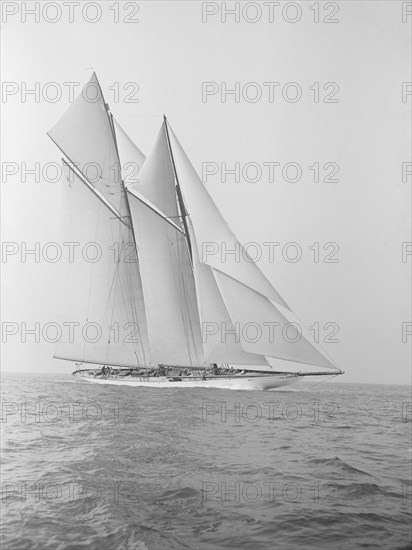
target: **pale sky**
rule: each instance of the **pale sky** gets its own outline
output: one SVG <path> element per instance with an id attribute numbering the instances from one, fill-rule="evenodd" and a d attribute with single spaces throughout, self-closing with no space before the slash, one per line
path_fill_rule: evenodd
<path id="1" fill-rule="evenodd" d="M 411 316 L 410 281 L 412 254 L 402 258 L 402 242 L 410 242 L 410 195 L 412 175 L 402 177 L 402 163 L 410 163 L 410 128 L 412 97 L 411 74 L 411 9 L 398 1 L 320 2 L 281 3 L 272 7 L 252 2 L 246 13 L 240 3 L 239 23 L 229 13 L 224 23 L 221 2 L 170 2 L 101 2 L 100 15 L 92 5 L 83 17 L 80 9 L 73 7 L 72 23 L 68 7 L 62 5 L 61 19 L 54 23 L 47 21 L 57 17 L 54 3 L 40 2 L 39 23 L 22 9 L 34 9 L 34 3 L 2 2 L 2 80 L 8 94 L 2 98 L 2 241 L 17 243 L 19 253 L 3 258 L 2 322 L 17 322 L 20 331 L 3 342 L 2 368 L 9 371 L 70 372 L 73 365 L 53 359 L 54 345 L 27 335 L 27 343 L 21 342 L 20 324 L 48 323 L 57 318 L 53 290 L 59 267 L 41 259 L 36 263 L 31 255 L 22 263 L 20 252 L 24 241 L 28 248 L 60 240 L 60 185 L 28 174 L 22 182 L 22 162 L 30 169 L 60 160 L 61 154 L 46 135 L 70 104 L 68 81 L 84 84 L 95 69 L 114 116 L 145 154 L 149 151 L 165 113 L 199 175 L 205 163 L 217 163 L 219 170 L 204 183 L 240 241 L 261 243 L 279 242 L 273 262 L 265 252 L 258 265 L 306 325 L 336 323 L 338 343 L 322 344 L 345 374 L 341 382 L 410 383 Z M 257 163 L 262 170 L 261 181 L 235 181 L 232 175 L 222 182 L 221 163 L 232 169 L 235 164 Z M 314 262 L 313 243 L 320 243 L 320 259 L 337 247 L 322 250 L 325 243 L 338 243 L 337 263 Z M 278 250 L 291 241 L 299 244 L 303 257 L 296 263 L 286 261 Z M 300 181 L 292 182 L 282 178 L 282 168 L 293 161 L 303 169 Z M 323 182 L 326 162 L 338 167 L 337 182 Z M 238 103 L 231 94 L 222 102 L 222 88 L 233 89 L 238 81 L 240 92 Z M 40 94 L 37 102 L 33 95 L 24 96 L 24 88 L 33 89 L 37 81 Z M 46 99 L 54 95 L 49 83 L 55 82 L 62 98 L 55 102 Z M 203 82 L 217 93 L 202 98 Z M 321 182 L 314 182 L 314 163 L 319 163 Z M 303 95 L 299 101 L 288 101 L 297 89 Z M 277 163 L 271 182 L 267 163 Z M 4 170 L 12 170 L 11 162 L 17 163 L 18 172 L 12 176 Z M 256 102 L 248 101 L 256 90 L 263 95 Z M 129 94 L 139 102 L 124 102 Z M 234 2 L 226 2 L 226 9 L 234 8 Z M 294 178 L 292 167 L 286 177 Z M 139 22 L 123 22 L 126 17 Z M 339 102 L 323 102 L 328 97 Z"/>

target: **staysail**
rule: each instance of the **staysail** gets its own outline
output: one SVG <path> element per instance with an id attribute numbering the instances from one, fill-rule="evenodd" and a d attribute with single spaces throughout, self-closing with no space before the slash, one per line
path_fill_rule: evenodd
<path id="1" fill-rule="evenodd" d="M 201 325 L 202 339 L 205 356 L 205 362 L 216 363 L 229 363 L 237 365 L 251 365 L 270 366 L 264 356 L 246 352 L 241 346 L 239 337 L 232 322 L 213 274 L 212 268 L 204 263 L 200 262 L 196 240 L 191 221 L 189 227 L 193 248 L 193 266 Z"/>
<path id="2" fill-rule="evenodd" d="M 268 298 L 221 272 L 214 270 L 214 275 L 232 320 L 238 332 L 242 348 L 250 352 L 285 360 L 327 368 L 335 368 L 333 364 L 322 354 L 303 336 L 301 324 L 290 322 Z"/>

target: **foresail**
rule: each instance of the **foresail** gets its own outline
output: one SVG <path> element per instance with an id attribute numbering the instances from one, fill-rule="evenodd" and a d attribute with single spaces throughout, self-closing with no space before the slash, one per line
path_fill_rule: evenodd
<path id="1" fill-rule="evenodd" d="M 48 133 L 51 138 L 70 161 L 75 164 L 86 178 L 111 204 L 120 216 L 128 216 L 128 211 L 122 181 L 119 159 L 117 153 L 113 130 L 106 108 L 100 85 L 94 72 L 92 76 L 83 88 L 81 93 L 70 106 L 61 118 Z"/>
<path id="2" fill-rule="evenodd" d="M 61 287 L 57 297 L 61 319 L 62 337 L 56 347 L 56 357 L 78 361 L 127 366 L 143 366 L 149 363 L 147 333 L 142 289 L 132 234 L 129 227 L 121 222 L 103 202 L 99 201 L 87 185 L 64 163 L 62 185 L 64 242 L 72 245 L 71 257 L 59 264 L 62 270 L 60 278 Z"/>
<path id="3" fill-rule="evenodd" d="M 160 212 L 150 207 L 132 192 L 128 191 L 129 200 L 136 239 L 138 244 L 139 262 L 144 294 L 151 359 L 153 363 L 186 366 L 202 366 L 204 362 L 193 274 L 185 236 L 181 230 L 167 221 Z"/>
<path id="4" fill-rule="evenodd" d="M 176 137 L 169 125 L 169 134 L 183 196 L 192 222 L 197 244 L 200 261 L 223 272 L 285 307 L 288 307 L 286 303 L 259 269 L 250 259 L 222 216 L 193 167 Z M 237 257 L 234 262 L 232 254 L 229 259 L 223 250 L 237 251 Z"/>
<path id="5" fill-rule="evenodd" d="M 266 297 L 229 276 L 217 270 L 212 271 L 232 321 L 238 333 L 242 348 L 246 351 L 270 357 L 336 370 L 336 366 L 303 335 L 303 328 L 301 324 L 292 322 L 283 314 L 277 306 Z"/>

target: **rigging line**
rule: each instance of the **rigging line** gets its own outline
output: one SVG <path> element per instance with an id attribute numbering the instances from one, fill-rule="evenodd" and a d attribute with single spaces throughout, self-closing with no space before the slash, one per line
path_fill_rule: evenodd
<path id="1" fill-rule="evenodd" d="M 134 341 L 130 342 L 134 348 L 134 353 L 136 357 L 138 364 L 143 364 L 142 361 L 143 360 L 142 355 L 143 343 L 142 334 L 137 313 L 136 299 L 135 294 L 133 290 L 134 286 L 133 273 L 133 266 L 128 266 L 127 264 L 124 266 L 126 278 L 126 283 L 129 289 L 129 293 L 131 297 L 130 307 L 131 321 L 132 323 L 138 338 L 137 342 Z"/>
<path id="2" fill-rule="evenodd" d="M 186 281 L 183 281 L 184 291 L 186 295 L 186 299 L 188 312 L 188 318 L 189 334 L 193 350 L 194 360 L 195 365 L 199 365 L 201 361 L 200 360 L 196 338 L 197 333 L 193 321 L 195 315 L 198 320 L 197 299 L 195 293 L 194 297 L 193 304 L 191 299 L 193 296 L 189 294 L 189 288 L 187 284 L 187 279 L 190 278 L 193 284 L 194 292 L 196 293 L 196 287 L 194 277 L 194 273 L 192 268 L 189 273 L 185 272 Z"/>
<path id="3" fill-rule="evenodd" d="M 187 219 L 188 213 L 184 203 L 176 167 L 174 158 L 171 146 L 168 128 L 168 123 L 165 115 L 163 115 L 164 122 L 164 126 L 169 153 L 172 164 L 174 174 L 176 183 L 176 191 L 178 202 L 179 209 L 182 219 L 184 227 L 186 240 L 187 245 L 191 262 L 193 265 L 192 246 L 191 241 L 189 233 Z"/>
<path id="4" fill-rule="evenodd" d="M 115 309 L 116 299 L 116 293 L 120 280 L 120 250 L 119 253 L 119 262 L 117 262 L 114 269 L 112 281 L 106 305 L 106 311 L 105 316 L 108 315 L 110 320 L 109 327 L 109 334 L 107 335 L 106 356 L 106 361 L 108 361 L 111 347 L 111 341 L 110 326 L 112 326 Z M 105 167 L 109 162 L 109 171 L 111 168 L 111 162 L 112 142 L 114 146 L 117 160 L 118 162 L 118 157 L 116 145 L 113 138 L 110 118 L 108 115 L 108 120 L 109 128 L 106 135 L 104 154 L 104 159 Z M 109 220 L 109 226 L 112 239 L 112 242 L 115 242 L 114 227 Z M 113 187 L 111 178 L 109 174 L 108 182 L 109 180 L 109 190 L 114 191 L 118 191 L 118 186 Z M 100 83 L 98 83 L 107 116 L 108 114 L 106 106 L 104 102 L 104 98 L 100 87 Z M 117 233 L 119 240 L 118 244 L 120 245 L 121 236 L 121 227 L 119 227 Z M 122 206 L 120 198 L 120 210 Z M 116 178 L 116 173 L 113 177 Z M 111 301 L 111 309 L 110 306 L 110 299 Z M 109 307 L 111 310 L 109 313 Z M 112 140 L 110 138 L 111 135 Z"/>
<path id="5" fill-rule="evenodd" d="M 110 349 L 110 325 L 112 324 L 115 301 L 113 297 L 112 306 L 112 312 L 110 316 L 110 324 L 108 322 L 109 334 L 105 335 L 105 362 L 107 363 L 109 359 Z M 117 267 L 116 266 L 107 299 L 103 315 L 102 320 L 108 319 L 111 296 L 112 296 L 113 288 L 116 278 Z M 103 167 L 110 163 L 110 144 L 109 137 L 110 133 L 106 132 L 105 140 L 103 150 Z M 112 224 L 109 216 L 108 224 L 112 238 L 112 243 L 114 238 Z M 110 174 L 108 179 L 109 183 L 108 186 L 110 195 L 113 189 L 111 183 Z M 107 202 L 109 207 L 112 212 L 117 212 L 108 200 Z M 118 214 L 116 217 L 121 218 Z M 99 210 L 99 217 L 100 215 L 100 208 Z M 122 220 L 124 225 L 126 223 Z"/>
<path id="6" fill-rule="evenodd" d="M 137 351 L 139 354 L 139 360 L 142 365 L 146 365 L 146 353 L 147 331 L 145 323 L 146 323 L 144 298 L 143 293 L 143 289 L 140 275 L 139 266 L 137 262 L 137 252 L 134 247 L 134 251 L 136 255 L 136 262 L 132 262 L 131 266 L 127 267 L 130 292 L 133 297 L 132 311 L 132 315 L 137 327 L 139 340 L 137 346 Z M 142 314 L 142 319 L 140 319 L 138 308 L 138 303 Z"/>
<path id="7" fill-rule="evenodd" d="M 111 204 L 100 192 L 84 175 L 77 167 L 75 164 L 67 155 L 58 145 L 51 137 L 52 140 L 59 149 L 67 158 L 71 164 L 70 164 L 63 158 L 61 159 L 64 165 L 65 164 L 86 186 L 110 211 L 125 225 L 127 225 L 123 218 L 116 210 Z"/>
<path id="8" fill-rule="evenodd" d="M 140 331 L 133 306 L 134 295 L 133 295 L 130 275 L 127 269 L 126 262 L 123 261 L 120 253 L 116 265 L 106 306 L 106 314 L 107 316 L 110 304 L 109 302 L 112 298 L 111 306 L 110 323 L 111 325 L 113 323 L 114 313 L 116 302 L 116 296 L 119 291 L 119 286 L 121 295 L 123 308 L 127 321 L 132 322 L 133 326 L 137 328 L 140 338 Z M 118 235 L 119 241 L 119 245 L 125 243 L 125 232 L 131 229 L 123 229 L 123 234 Z M 122 273 L 124 273 L 126 285 L 128 285 L 129 291 L 129 296 L 125 292 L 125 288 L 122 282 Z M 114 241 L 115 237 L 113 233 L 113 228 L 111 227 L 112 240 Z M 130 318 L 128 306 L 130 306 L 132 316 Z M 122 232 L 122 227 L 118 227 L 119 231 Z M 128 298 L 132 298 L 130 302 Z M 133 352 L 136 356 L 136 351 Z M 122 343 L 124 347 L 125 342 Z M 108 342 L 110 345 L 112 342 Z"/>
<path id="9" fill-rule="evenodd" d="M 130 194 L 146 206 L 174 228 L 175 229 L 184 235 L 184 231 L 177 225 L 165 216 L 156 206 L 151 204 L 147 199 L 143 198 L 138 192 L 133 189 L 127 188 L 127 192 Z"/>
<path id="10" fill-rule="evenodd" d="M 116 287 L 118 279 L 118 262 L 115 266 L 111 284 L 111 287 L 109 291 L 107 300 L 106 305 L 105 318 L 108 313 L 110 305 L 110 300 L 112 296 L 111 312 L 110 315 L 109 333 L 106 348 L 106 362 L 108 362 L 111 342 L 110 337 L 111 337 L 110 332 L 110 326 L 112 326 L 114 313 L 115 301 Z M 109 225 L 112 238 L 112 242 L 114 239 L 113 228 L 111 223 L 109 221 Z"/>
<path id="11" fill-rule="evenodd" d="M 90 304 L 92 292 L 92 282 L 94 279 L 94 274 L 95 262 L 92 262 L 90 275 L 89 286 L 88 299 L 86 315 L 86 322 L 90 321 L 89 320 L 90 308 Z M 98 204 L 98 214 L 97 212 L 95 231 L 94 240 L 95 244 L 97 242 L 98 228 L 100 220 L 101 204 Z M 84 339 L 83 350 L 83 356 L 86 357 L 86 339 Z"/>
<path id="12" fill-rule="evenodd" d="M 270 304 L 285 317 L 288 322 L 289 322 L 288 314 L 283 312 L 280 308 L 284 307 L 260 292 L 254 288 L 248 285 L 240 280 L 216 267 L 211 267 L 213 271 L 217 271 L 232 279 L 238 283 L 249 288 L 254 292 L 262 296 L 267 300 L 269 300 Z M 279 357 L 272 355 L 269 356 L 271 357 L 279 358 L 284 360 L 297 362 L 303 364 L 318 366 L 322 368 L 333 368 L 339 373 L 343 372 L 336 365 L 334 360 L 330 356 L 319 343 L 317 343 L 321 349 L 324 355 L 331 363 L 331 367 L 323 367 L 316 363 L 301 360 L 297 361 L 294 359 L 288 359 L 283 357 Z M 288 308 L 284 309 L 289 309 L 290 313 L 292 313 L 300 323 L 303 328 L 308 331 L 310 330 L 306 326 L 301 320 L 293 311 Z M 319 350 L 307 339 L 303 333 L 303 330 L 301 330 L 301 336 L 311 344 L 314 349 L 319 353 Z"/>
<path id="13" fill-rule="evenodd" d="M 204 349 L 201 343 L 199 348 L 198 347 L 199 341 L 197 341 L 196 335 L 200 336 L 200 332 L 196 332 L 196 324 L 198 330 L 200 330 L 199 315 L 196 293 L 196 286 L 193 268 L 192 270 L 189 265 L 189 269 L 185 271 L 184 276 L 186 278 L 183 282 L 186 299 L 188 314 L 188 320 L 189 334 L 194 356 L 194 362 L 197 366 L 204 362 L 199 355 L 199 349 Z M 194 294 L 189 293 L 189 288 L 193 288 Z M 186 284 L 190 278 L 191 285 Z"/>
<path id="14" fill-rule="evenodd" d="M 105 103 L 105 110 L 108 117 L 116 152 L 121 180 L 121 190 L 125 201 L 130 223 L 130 232 L 133 240 L 137 262 L 138 264 L 138 249 L 135 234 L 129 199 L 123 177 L 117 140 L 113 116 L 109 109 L 109 105 Z M 137 313 L 136 303 L 134 301 L 132 308 L 132 315 L 134 315 L 138 329 L 140 346 L 139 347 L 139 351 L 145 364 L 146 360 L 146 355 L 141 334 Z M 130 293 L 134 298 L 134 293 L 131 291 L 132 287 L 133 281 L 129 281 L 129 289 Z M 139 267 L 137 264 L 136 269 L 140 276 Z M 100 87 L 101 94 L 103 94 Z"/>
<path id="15" fill-rule="evenodd" d="M 330 355 L 324 348 L 320 342 L 315 342 L 320 348 L 326 357 L 332 364 L 332 368 L 334 368 L 339 372 L 341 372 L 341 368 L 340 370 L 335 361 Z M 290 310 L 289 311 L 294 314 L 297 320 L 299 321 L 303 328 L 309 332 L 310 329 L 306 327 L 306 326 L 300 318 L 294 311 Z M 316 351 L 316 348 L 309 339 L 308 341 L 314 348 Z M 303 333 L 303 331 L 301 331 L 301 336 L 302 336 L 306 339 Z M 282 315 L 286 316 L 281 311 Z"/>
<path id="16" fill-rule="evenodd" d="M 188 355 L 191 364 L 199 364 L 200 360 L 198 355 L 194 332 L 191 317 L 190 298 L 187 291 L 187 280 L 183 279 L 186 275 L 181 268 L 179 276 L 178 284 L 180 288 L 180 294 L 184 300 L 185 307 L 185 311 L 181 310 L 185 338 Z M 175 189 L 178 211 L 180 215 L 178 216 L 183 224 L 184 229 L 185 243 L 191 266 L 191 274 L 193 277 L 193 259 L 192 246 L 187 219 L 188 213 L 184 203 L 176 167 L 170 141 L 166 116 L 164 114 L 164 130 L 175 181 Z M 182 265 L 182 252 L 178 246 L 177 248 L 179 264 Z"/>
<path id="17" fill-rule="evenodd" d="M 183 326 L 183 330 L 186 346 L 186 350 L 190 361 L 190 350 L 188 344 L 185 326 L 184 303 L 180 281 L 182 274 L 179 246 L 181 239 L 180 234 L 175 235 L 173 232 L 172 236 L 169 231 L 169 227 L 166 227 L 166 237 L 170 246 L 168 247 L 169 253 L 169 259 L 170 263 L 173 268 L 172 270 L 174 285 L 178 295 L 179 301 L 179 310 L 181 321 Z M 171 239 L 175 239 L 173 245 Z"/>
<path id="18" fill-rule="evenodd" d="M 98 360 L 90 360 L 81 358 L 75 358 L 60 356 L 55 354 L 52 358 L 71 361 L 84 363 L 89 364 L 102 364 L 103 362 L 104 361 Z M 118 363 L 111 361 L 110 363 L 112 366 L 125 367 L 131 368 L 136 366 L 135 364 L 127 363 L 126 362 L 122 363 Z"/>
<path id="19" fill-rule="evenodd" d="M 166 237 L 171 246 L 168 247 L 169 260 L 172 267 L 172 271 L 174 286 L 178 295 L 179 307 L 178 313 L 182 324 L 186 350 L 189 361 L 193 365 L 193 360 L 192 345 L 189 338 L 188 322 L 190 325 L 190 311 L 188 305 L 189 300 L 186 292 L 186 287 L 184 279 L 186 261 L 190 261 L 188 253 L 187 245 L 184 238 L 181 234 L 171 233 L 169 227 L 166 227 Z"/>
<path id="20" fill-rule="evenodd" d="M 184 305 L 184 310 L 181 309 L 184 333 L 189 360 L 191 364 L 198 365 L 198 360 L 192 324 L 191 321 L 190 298 L 188 293 L 187 276 L 186 270 L 181 268 L 178 272 L 178 282 L 180 294 Z M 181 240 L 177 247 L 178 262 L 178 266 L 184 267 L 185 259 L 189 259 L 186 243 L 184 245 Z M 181 248 L 182 243 L 183 245 L 183 251 Z"/>
<path id="21" fill-rule="evenodd" d="M 134 287 L 133 282 L 133 263 L 129 267 L 127 262 L 119 256 L 119 275 L 120 290 L 122 298 L 123 307 L 126 315 L 126 318 L 133 326 L 137 330 L 139 339 L 136 343 L 142 345 L 141 333 L 140 328 L 136 314 L 136 309 L 135 296 L 133 290 Z M 129 236 L 123 233 L 122 237 L 122 246 L 126 241 L 126 236 L 129 240 Z M 122 280 L 120 276 L 121 271 L 124 275 L 126 286 L 122 285 Z M 134 353 L 136 356 L 136 347 L 140 354 L 140 347 L 134 346 Z M 125 293 L 128 288 L 129 294 Z M 131 231 L 125 229 L 124 232 Z M 133 341 L 129 343 L 135 344 Z"/>
<path id="22" fill-rule="evenodd" d="M 325 375 L 327 377 L 323 380 L 322 380 L 316 384 L 312 385 L 310 389 L 316 387 L 322 383 L 326 382 L 326 381 L 339 375 L 339 373 L 335 374 L 333 374 L 329 376 Z"/>

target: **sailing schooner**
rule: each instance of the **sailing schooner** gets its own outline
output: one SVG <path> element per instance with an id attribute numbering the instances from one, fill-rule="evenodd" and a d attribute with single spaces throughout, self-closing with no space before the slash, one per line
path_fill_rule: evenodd
<path id="1" fill-rule="evenodd" d="M 103 252 L 97 260 L 80 266 L 74 262 L 66 264 L 64 280 L 69 283 L 61 294 L 60 312 L 65 323 L 73 329 L 58 342 L 55 358 L 100 366 L 104 368 L 77 369 L 74 374 L 87 382 L 159 387 L 207 387 L 237 389 L 269 389 L 290 385 L 304 376 L 334 376 L 343 373 L 301 324 L 280 295 L 248 255 L 233 233 L 197 174 L 165 116 L 158 135 L 147 159 L 113 117 L 94 72 L 82 92 L 48 134 L 64 155 L 62 173 L 63 209 L 69 241 L 93 243 Z M 209 243 L 223 243 L 231 250 L 237 247 L 242 252 L 235 262 L 226 260 L 221 254 L 204 254 Z M 278 366 L 294 364 L 319 366 L 326 370 L 314 372 L 292 371 Z M 84 324 L 81 337 L 73 335 L 81 320 Z"/>

